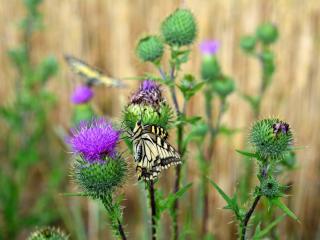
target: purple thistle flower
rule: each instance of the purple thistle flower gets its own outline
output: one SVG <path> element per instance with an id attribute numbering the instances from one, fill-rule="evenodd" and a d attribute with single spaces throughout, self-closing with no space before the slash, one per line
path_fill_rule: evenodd
<path id="1" fill-rule="evenodd" d="M 202 54 L 205 55 L 212 55 L 216 54 L 218 50 L 220 45 L 218 41 L 214 40 L 204 40 L 206 41 L 202 41 L 200 45 L 200 49 Z"/>
<path id="2" fill-rule="evenodd" d="M 85 121 L 81 122 L 77 128 L 71 130 L 71 135 L 67 142 L 71 145 L 74 154 L 80 154 L 88 163 L 99 162 L 103 162 L 105 157 L 114 157 L 116 153 L 115 149 L 120 135 L 120 131 L 115 130 L 109 122 L 102 118 L 94 119 L 90 121 Z"/>
<path id="3" fill-rule="evenodd" d="M 279 122 L 274 124 L 273 125 L 273 131 L 275 135 L 276 133 L 276 135 L 280 133 L 281 131 L 283 134 L 287 134 L 289 130 L 289 124 L 282 121 Z"/>
<path id="4" fill-rule="evenodd" d="M 139 90 L 132 95 L 130 103 L 133 104 L 142 104 L 146 105 L 159 106 L 160 103 L 164 101 L 160 87 L 160 85 L 156 84 L 157 83 L 152 80 L 144 80 L 141 84 Z"/>
<path id="5" fill-rule="evenodd" d="M 83 85 L 82 86 L 78 86 L 74 91 L 71 97 L 71 99 L 72 103 L 77 104 L 82 104 L 87 102 L 91 100 L 93 96 L 93 92 L 91 88 L 87 86 Z"/>

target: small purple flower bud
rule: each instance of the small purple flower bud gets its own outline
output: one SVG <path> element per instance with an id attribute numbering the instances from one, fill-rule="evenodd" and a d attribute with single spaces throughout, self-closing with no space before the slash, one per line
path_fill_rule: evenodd
<path id="1" fill-rule="evenodd" d="M 83 85 L 82 86 L 78 86 L 74 91 L 71 97 L 71 99 L 72 103 L 77 104 L 82 104 L 86 103 L 91 100 L 94 94 L 93 93 L 92 89 L 90 87 Z"/>
<path id="2" fill-rule="evenodd" d="M 280 122 L 273 124 L 273 131 L 275 135 L 276 133 L 276 135 L 280 133 L 280 132 L 284 134 L 287 134 L 289 130 L 289 124 L 281 121 Z"/>
<path id="3" fill-rule="evenodd" d="M 216 54 L 218 50 L 220 45 L 218 41 L 214 40 L 204 40 L 206 41 L 202 41 L 200 45 L 200 49 L 202 54 L 205 55 L 212 55 Z"/>
<path id="4" fill-rule="evenodd" d="M 92 121 L 85 121 L 81 122 L 77 128 L 71 130 L 71 135 L 68 142 L 71 146 L 74 153 L 79 154 L 89 163 L 99 162 L 103 162 L 105 159 L 105 157 L 113 157 L 117 154 L 115 149 L 120 135 L 120 131 L 115 130 L 109 122 L 102 118 L 97 119 L 93 119 Z"/>
<path id="5" fill-rule="evenodd" d="M 153 81 L 151 80 L 146 80 L 141 83 L 139 90 L 132 95 L 130 103 L 133 104 L 141 104 L 146 105 L 159 106 L 160 103 L 164 101 L 160 87 L 160 86 Z"/>

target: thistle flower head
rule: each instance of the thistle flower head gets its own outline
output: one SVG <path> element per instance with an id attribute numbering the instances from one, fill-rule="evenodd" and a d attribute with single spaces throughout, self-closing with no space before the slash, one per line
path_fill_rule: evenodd
<path id="1" fill-rule="evenodd" d="M 235 90 L 235 85 L 234 80 L 228 77 L 222 77 L 213 82 L 213 90 L 222 98 L 224 98 L 230 94 Z"/>
<path id="2" fill-rule="evenodd" d="M 275 178 L 271 177 L 268 178 L 263 180 L 262 181 L 260 187 L 260 192 L 262 195 L 267 197 L 270 198 L 280 197 L 282 194 L 282 188 L 283 188 L 278 182 Z"/>
<path id="3" fill-rule="evenodd" d="M 205 55 L 214 55 L 216 54 L 218 50 L 220 45 L 218 41 L 214 40 L 204 40 L 206 41 L 202 41 L 200 45 L 200 49 L 202 54 Z"/>
<path id="4" fill-rule="evenodd" d="M 31 233 L 31 234 L 28 238 L 28 240 L 67 240 L 68 238 L 60 229 L 52 227 L 47 227 L 34 231 L 36 232 Z"/>
<path id="5" fill-rule="evenodd" d="M 143 61 L 149 61 L 154 62 L 162 57 L 164 50 L 164 46 L 162 42 L 159 37 L 155 36 L 148 36 L 146 37 L 141 39 L 138 44 L 136 48 L 136 52 L 139 58 Z"/>
<path id="6" fill-rule="evenodd" d="M 282 159 L 285 153 L 289 152 L 293 140 L 292 133 L 288 124 L 278 119 L 272 118 L 270 119 L 266 119 L 258 121 L 254 124 L 251 130 L 250 135 L 250 141 L 254 147 L 256 151 L 262 158 L 267 159 Z"/>
<path id="7" fill-rule="evenodd" d="M 91 88 L 85 85 L 81 85 L 83 86 L 78 86 L 74 91 L 71 97 L 71 99 L 72 103 L 77 104 L 82 104 L 86 103 L 91 100 L 94 94 Z"/>
<path id="8" fill-rule="evenodd" d="M 164 99 L 162 96 L 162 92 L 160 88 L 160 85 L 156 84 L 157 83 L 152 80 L 144 80 L 140 85 L 139 90 L 134 93 L 131 98 L 130 104 L 149 105 L 151 105 L 155 107 L 159 106 L 160 103 L 164 101 Z"/>
<path id="9" fill-rule="evenodd" d="M 113 191 L 118 187 L 122 186 L 124 182 L 127 175 L 127 164 L 123 158 L 118 154 L 111 158 L 107 157 L 105 162 L 99 162 L 89 163 L 81 158 L 76 160 L 73 166 L 73 177 L 75 181 L 85 193 L 92 197 L 97 198 L 107 193 L 111 193 Z"/>
<path id="10" fill-rule="evenodd" d="M 177 46 L 181 46 L 190 45 L 195 40 L 197 32 L 197 27 L 195 19 L 193 15 L 190 10 L 184 9 L 178 9 L 166 18 L 162 24 L 161 29 L 162 35 L 166 43 L 172 46 L 176 45 Z"/>
<path id="11" fill-rule="evenodd" d="M 84 121 L 79 124 L 79 126 L 71 131 L 71 136 L 68 140 L 68 142 L 71 146 L 74 153 L 78 154 L 84 158 L 87 162 L 92 163 L 98 161 L 103 161 L 107 157 L 113 157 L 116 153 L 116 145 L 119 139 L 120 132 L 114 129 L 111 124 L 102 118 L 97 119 L 93 119 L 92 121 Z"/>

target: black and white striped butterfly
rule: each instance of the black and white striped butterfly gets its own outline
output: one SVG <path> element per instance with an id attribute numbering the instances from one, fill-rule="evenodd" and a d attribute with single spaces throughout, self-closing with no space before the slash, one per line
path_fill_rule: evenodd
<path id="1" fill-rule="evenodd" d="M 134 158 L 136 163 L 136 170 L 138 174 L 138 180 L 143 179 L 148 180 L 152 180 L 157 178 L 162 169 L 166 169 L 173 165 L 181 164 L 181 158 L 179 153 L 167 142 L 168 134 L 166 130 L 161 127 L 154 125 L 143 125 L 139 120 L 135 126 L 132 133 L 130 134 L 133 145 Z"/>

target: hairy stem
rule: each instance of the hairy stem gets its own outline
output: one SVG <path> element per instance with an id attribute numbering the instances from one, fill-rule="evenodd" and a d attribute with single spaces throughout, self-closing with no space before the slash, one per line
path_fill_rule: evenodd
<path id="1" fill-rule="evenodd" d="M 156 223 L 157 225 L 156 218 L 156 207 L 155 196 L 154 181 L 152 180 L 151 179 L 148 185 L 149 189 L 150 204 L 151 212 L 152 231 L 152 240 L 156 240 L 156 230 L 157 228 Z"/>
<path id="2" fill-rule="evenodd" d="M 172 64 L 170 72 L 169 77 L 170 84 L 172 84 L 170 87 L 170 92 L 171 96 L 174 106 L 176 114 L 178 119 L 184 114 L 185 114 L 186 108 L 186 104 L 184 103 L 183 109 L 183 113 L 181 112 L 177 98 L 175 83 L 175 66 L 176 65 Z M 174 202 L 172 212 L 173 212 L 172 216 L 173 222 L 173 239 L 178 239 L 179 237 L 178 216 L 177 214 L 179 207 L 179 203 L 177 198 Z M 183 126 L 184 125 L 180 124 L 177 127 L 177 136 L 178 152 L 181 154 L 181 158 L 183 155 L 182 143 L 183 137 Z M 181 177 L 181 167 L 182 166 L 178 165 L 175 170 L 175 180 L 173 192 L 175 193 L 179 191 L 180 187 Z M 167 76 L 163 69 L 159 66 L 158 69 L 163 80 L 167 81 Z"/>
<path id="3" fill-rule="evenodd" d="M 261 195 L 257 195 L 254 200 L 252 205 L 248 211 L 247 211 L 243 220 L 241 224 L 242 228 L 241 233 L 241 240 L 245 240 L 246 238 L 246 233 L 248 224 L 252 215 L 258 204 L 260 199 L 261 199 Z M 260 173 L 262 178 L 266 178 L 267 176 L 268 168 L 268 164 L 267 160 L 264 160 L 264 162 L 262 166 L 260 168 Z"/>
<path id="4" fill-rule="evenodd" d="M 115 211 L 116 206 L 113 203 L 112 198 L 113 197 L 109 194 L 105 196 L 101 196 L 100 199 L 101 200 L 109 215 L 111 221 L 111 225 L 114 229 L 114 230 L 118 232 L 119 235 L 122 240 L 126 240 L 127 239 L 125 233 L 120 219 L 118 218 L 120 217 L 115 217 L 114 218 L 116 209 Z"/>
<path id="5" fill-rule="evenodd" d="M 241 240 L 245 240 L 246 238 L 246 234 L 247 226 L 252 215 L 261 197 L 261 195 L 258 195 L 254 200 L 253 204 L 252 205 L 245 215 L 245 217 L 243 221 L 243 223 L 241 235 Z"/>

